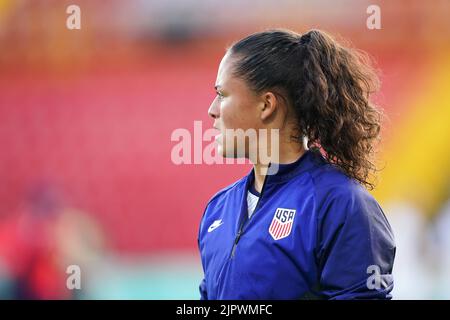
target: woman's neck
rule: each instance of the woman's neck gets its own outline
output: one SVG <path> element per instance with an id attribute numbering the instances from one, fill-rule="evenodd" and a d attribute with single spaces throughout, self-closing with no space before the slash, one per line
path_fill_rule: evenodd
<path id="1" fill-rule="evenodd" d="M 295 162 L 297 160 L 304 154 L 305 150 L 302 145 L 298 144 L 292 144 L 280 149 L 280 154 L 277 160 L 278 164 L 287 164 Z M 265 178 L 267 174 L 268 166 L 269 165 L 257 163 L 253 165 L 254 169 L 254 187 L 257 192 L 261 193 Z"/>

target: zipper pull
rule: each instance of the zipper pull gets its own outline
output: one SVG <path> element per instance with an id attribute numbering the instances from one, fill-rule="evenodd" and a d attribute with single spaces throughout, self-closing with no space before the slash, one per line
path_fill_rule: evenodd
<path id="1" fill-rule="evenodd" d="M 237 245 L 240 239 L 242 233 L 242 229 L 240 230 L 239 230 L 237 235 L 235 239 L 235 245 Z"/>
<path id="2" fill-rule="evenodd" d="M 241 228 L 238 232 L 238 233 L 234 241 L 234 243 L 231 254 L 231 258 L 233 258 L 235 254 L 236 247 L 240 239 L 242 233 L 242 229 Z"/>

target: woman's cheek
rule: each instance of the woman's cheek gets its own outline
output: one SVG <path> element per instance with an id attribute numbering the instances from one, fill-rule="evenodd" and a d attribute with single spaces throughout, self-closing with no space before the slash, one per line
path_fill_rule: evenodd
<path id="1" fill-rule="evenodd" d="M 242 123 L 242 114 L 241 116 L 240 111 L 239 107 L 230 100 L 226 100 L 222 102 L 221 108 L 222 114 L 221 112 L 221 117 L 224 125 L 226 129 L 234 129 L 243 128 Z"/>
<path id="2" fill-rule="evenodd" d="M 233 121 L 229 118 L 232 118 L 232 110 L 230 110 L 230 106 L 225 102 L 222 102 L 220 107 L 221 109 L 221 113 L 222 130 L 233 128 L 232 123 Z"/>

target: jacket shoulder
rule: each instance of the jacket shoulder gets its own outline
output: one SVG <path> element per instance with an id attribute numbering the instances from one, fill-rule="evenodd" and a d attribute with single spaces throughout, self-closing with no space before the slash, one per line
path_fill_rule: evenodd
<path id="1" fill-rule="evenodd" d="M 239 180 L 225 187 L 217 192 L 210 198 L 205 207 L 201 219 L 199 231 L 199 235 L 198 239 L 200 239 L 200 233 L 203 227 L 204 222 L 206 218 L 208 210 L 211 206 L 218 206 L 223 205 L 224 201 L 222 201 L 227 195 L 228 194 L 234 190 L 240 185 L 245 182 L 245 177 L 244 177 Z"/>
<path id="2" fill-rule="evenodd" d="M 314 192 L 318 203 L 318 209 L 326 209 L 321 207 L 325 207 L 332 204 L 337 205 L 342 208 L 347 208 L 341 212 L 348 214 L 355 210 L 360 212 L 358 208 L 370 206 L 377 211 L 377 209 L 381 209 L 377 201 L 367 189 L 355 180 L 350 178 L 338 169 L 331 165 L 327 165 L 311 173 L 311 177 L 314 188 Z"/>

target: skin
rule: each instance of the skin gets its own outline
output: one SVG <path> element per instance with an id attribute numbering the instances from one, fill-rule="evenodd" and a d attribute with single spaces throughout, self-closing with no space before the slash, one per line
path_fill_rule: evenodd
<path id="1" fill-rule="evenodd" d="M 222 156 L 247 157 L 254 165 L 255 179 L 254 186 L 257 191 L 261 192 L 267 170 L 267 164 L 261 162 L 257 159 L 249 157 L 251 146 L 261 146 L 247 139 L 244 150 L 237 150 L 237 136 L 227 129 L 257 129 L 267 129 L 269 133 L 271 129 L 278 129 L 280 138 L 279 143 L 279 154 L 278 163 L 283 164 L 295 162 L 305 151 L 303 145 L 290 138 L 296 125 L 292 123 L 288 107 L 284 100 L 274 91 L 255 92 L 249 86 L 246 81 L 233 75 L 233 67 L 237 58 L 227 52 L 221 61 L 218 71 L 215 87 L 217 94 L 207 113 L 214 119 L 213 127 L 219 131 L 216 140 L 218 144 L 218 151 Z M 267 153 L 270 149 L 270 143 L 261 151 Z"/>

